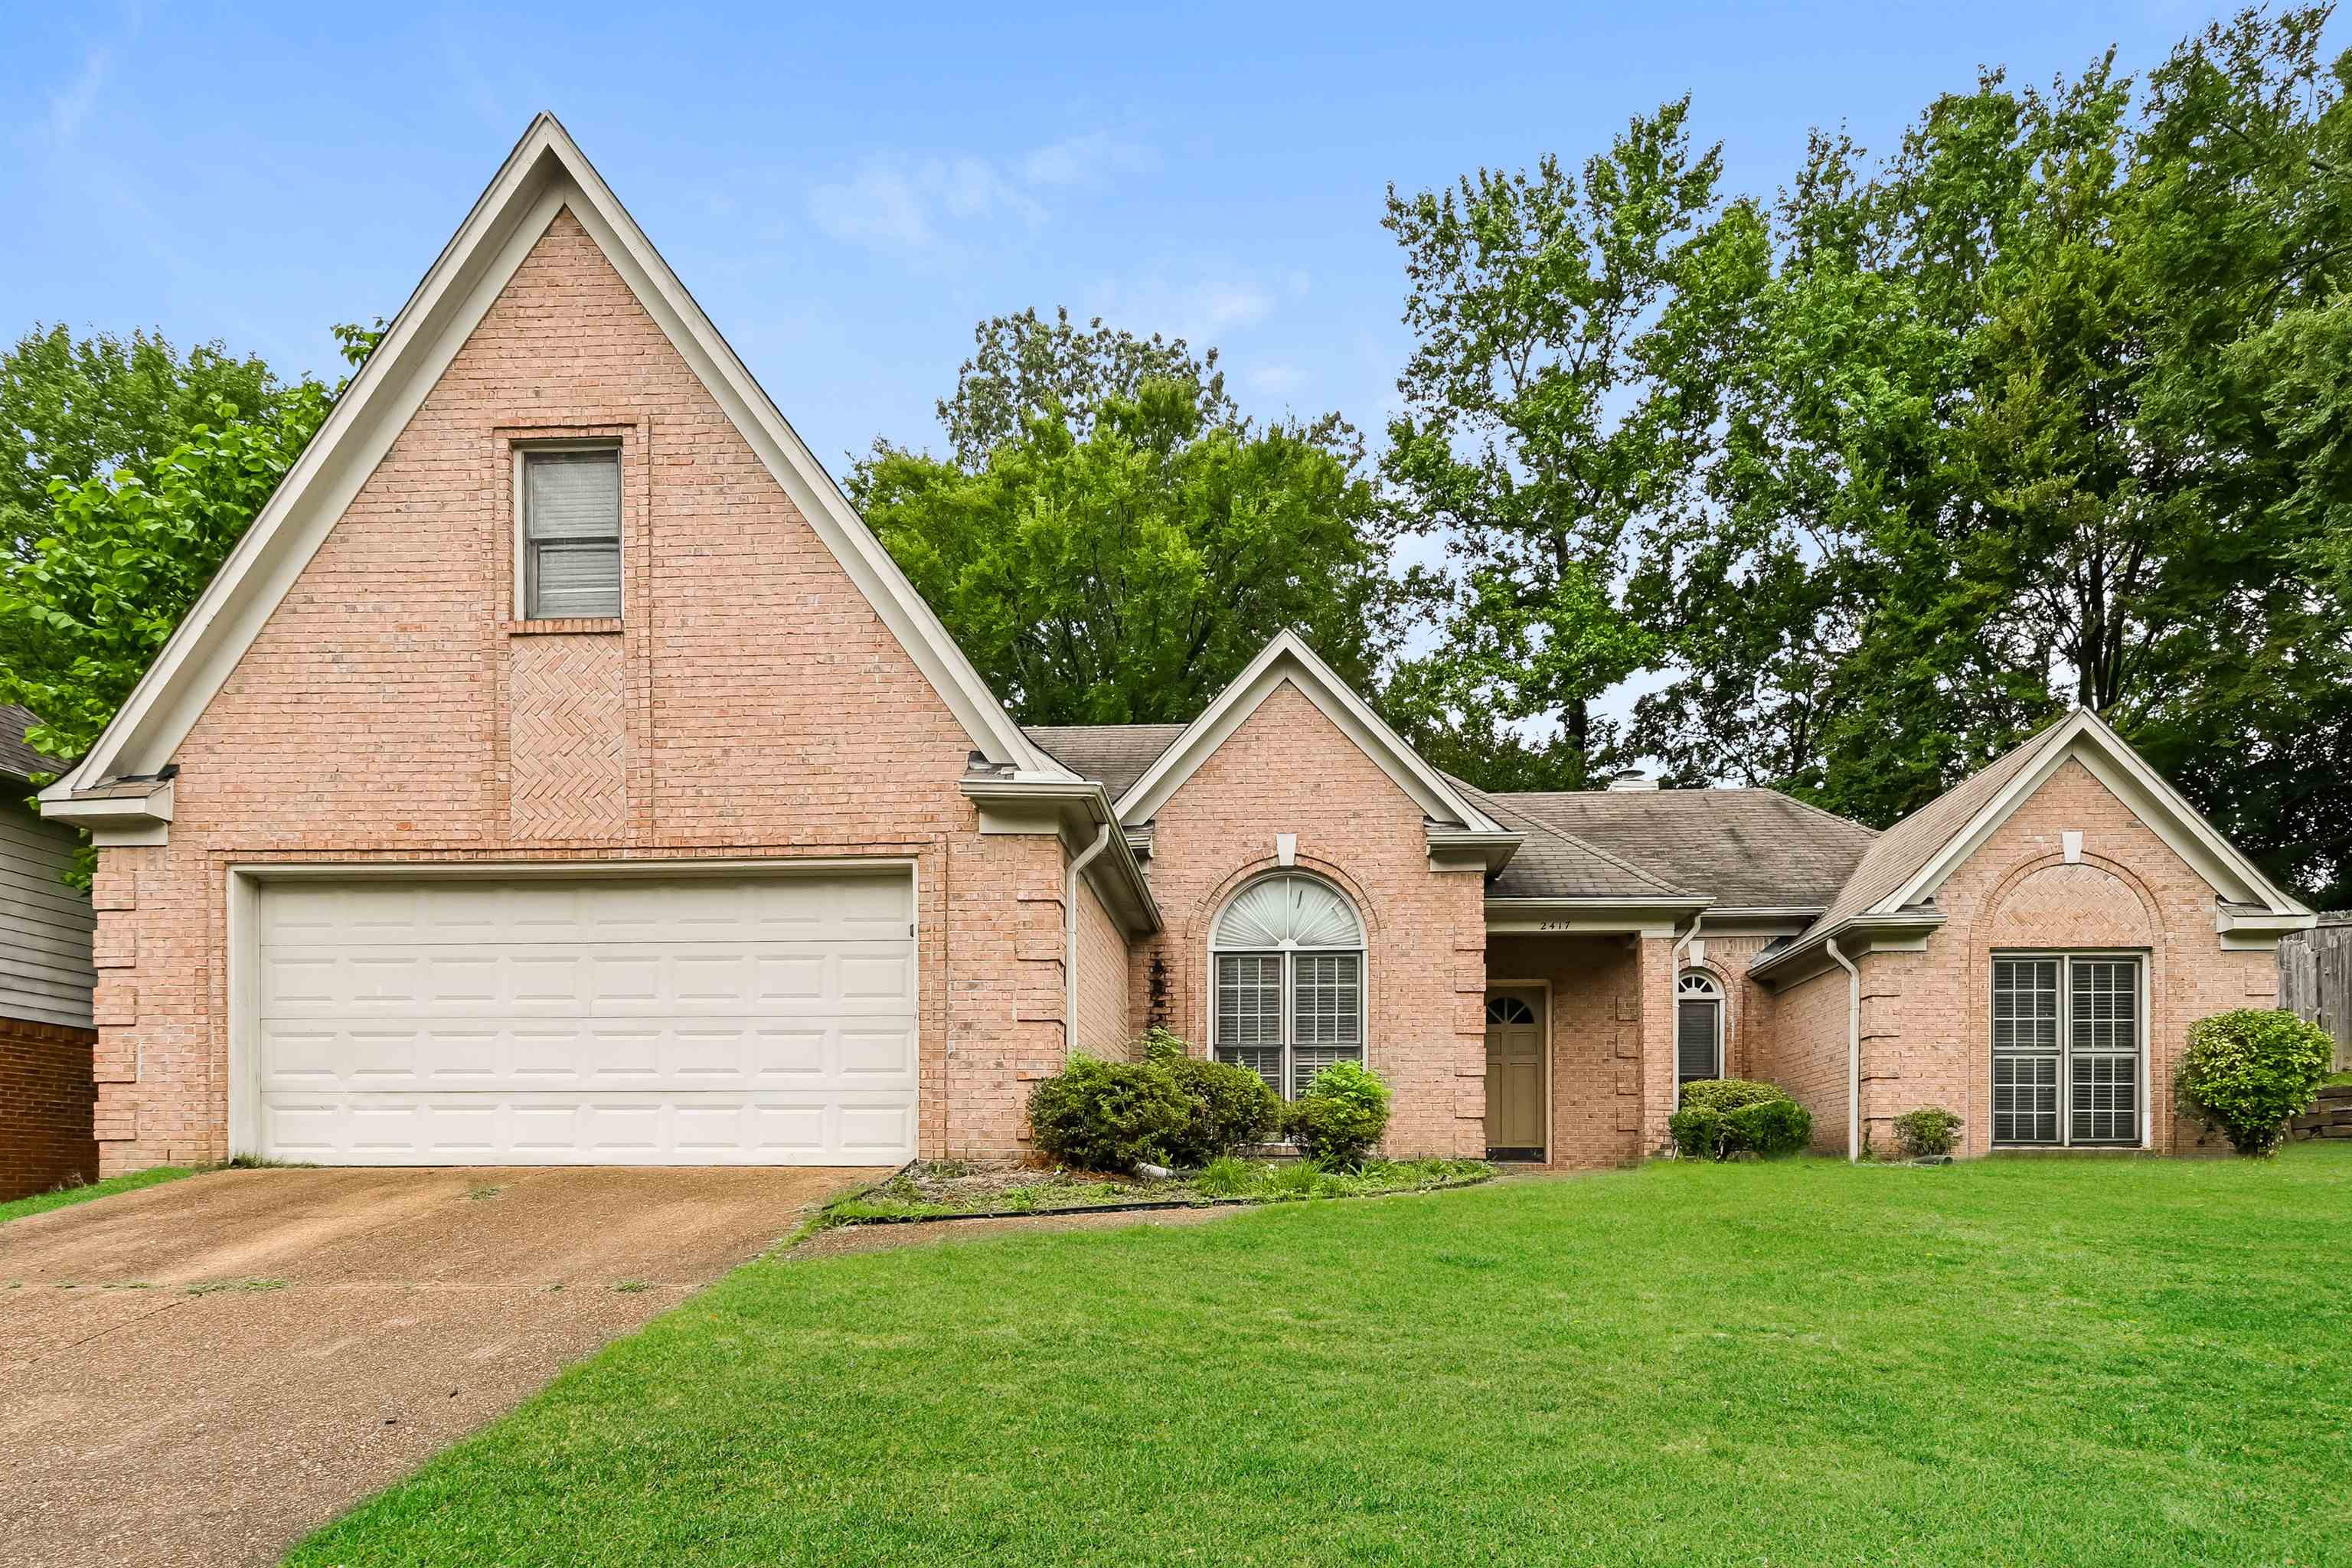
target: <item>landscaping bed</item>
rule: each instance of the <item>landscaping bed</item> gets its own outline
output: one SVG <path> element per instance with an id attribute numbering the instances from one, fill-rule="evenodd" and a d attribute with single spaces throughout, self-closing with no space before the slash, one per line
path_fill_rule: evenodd
<path id="1" fill-rule="evenodd" d="M 1183 1207 L 1299 1201 L 1437 1190 L 1491 1180 L 1496 1169 L 1481 1160 L 1371 1160 L 1348 1170 L 1332 1170 L 1307 1160 L 1251 1161 L 1227 1157 L 1197 1171 L 1159 1180 L 1050 1168 L 970 1166 L 957 1162 L 917 1162 L 881 1184 L 837 1201 L 824 1213 L 825 1224 L 891 1223 L 932 1219 L 1018 1216 L 1125 1208 Z"/>

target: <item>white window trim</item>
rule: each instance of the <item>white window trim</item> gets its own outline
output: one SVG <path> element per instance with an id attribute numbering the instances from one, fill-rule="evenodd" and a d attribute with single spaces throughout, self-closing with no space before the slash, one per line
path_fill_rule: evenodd
<path id="1" fill-rule="evenodd" d="M 1674 1001 L 1674 1109 L 1680 1110 L 1683 1080 L 1681 1069 L 1680 1009 L 1685 984 L 1694 980 L 1703 983 L 1715 1005 L 1715 1078 L 1719 1079 L 1725 1076 L 1727 1048 L 1727 995 L 1721 982 L 1711 971 L 1696 966 L 1684 968 L 1677 975 Z"/>
<path id="2" fill-rule="evenodd" d="M 520 440 L 510 443 L 511 531 L 513 576 L 511 617 L 518 622 L 533 620 L 529 595 L 528 566 L 530 548 L 527 531 L 526 458 L 533 455 L 584 451 L 610 451 L 614 454 L 621 485 L 615 539 L 622 564 L 622 594 L 614 616 L 592 619 L 624 619 L 626 602 L 626 555 L 628 498 L 625 449 L 622 437 Z"/>
<path id="3" fill-rule="evenodd" d="M 1216 1061 L 1225 1044 L 1220 1037 L 1219 960 L 1227 956 L 1279 956 L 1281 960 L 1281 1098 L 1286 1103 L 1296 1100 L 1294 1051 L 1297 1047 L 1296 955 L 1351 955 L 1357 958 L 1359 1063 L 1371 1071 L 1371 981 L 1368 929 L 1357 902 L 1333 881 L 1289 867 L 1248 879 L 1223 900 L 1209 924 L 1207 993 L 1210 1058 Z M 1338 946 L 1304 945 L 1286 937 L 1277 946 L 1249 945 L 1220 946 L 1215 933 L 1230 906 L 1253 889 L 1274 879 L 1293 879 L 1318 883 L 1342 900 L 1354 917 L 1360 943 Z"/>
<path id="4" fill-rule="evenodd" d="M 2063 949 L 1991 949 L 1985 956 L 1983 973 L 1986 990 L 1984 1085 L 1987 1090 L 1985 1120 L 1987 1147 L 1994 1150 L 2067 1148 L 2148 1150 L 2153 1147 L 2154 1110 L 2151 1088 L 2151 1061 L 2154 1024 L 2151 1013 L 2151 963 L 2148 950 L 2081 947 Z M 2059 1140 L 2056 1143 L 1995 1142 L 1992 1103 L 1995 1053 L 1992 1043 L 1995 973 L 2000 960 L 2055 959 L 2060 964 Z M 2135 965 L 2137 1016 L 2137 1087 L 2139 1137 L 2136 1144 L 2096 1140 L 2077 1144 L 2072 1137 L 2072 1037 L 2071 1034 L 2072 964 L 2077 959 L 2096 962 L 2129 961 Z"/>

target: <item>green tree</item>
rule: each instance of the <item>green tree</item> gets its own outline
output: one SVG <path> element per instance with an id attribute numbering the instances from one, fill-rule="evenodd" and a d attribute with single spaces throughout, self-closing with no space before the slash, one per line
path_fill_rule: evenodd
<path id="1" fill-rule="evenodd" d="M 2352 828 L 2334 770 L 2352 736 L 2345 595 L 2323 570 L 2343 520 L 2328 500 L 2341 425 L 2333 319 L 2348 258 L 2340 63 L 2323 72 L 2315 55 L 2324 11 L 2242 16 L 2187 41 L 2137 89 L 2105 60 L 2045 91 L 2012 89 L 1997 72 L 1932 104 L 1893 156 L 1874 168 L 1843 138 L 1819 137 L 1795 184 L 1772 212 L 1736 203 L 1682 254 L 1654 360 L 1698 444 L 1680 486 L 1647 516 L 1630 604 L 1664 640 L 1678 679 L 1638 705 L 1631 746 L 1664 758 L 1676 776 L 1779 784 L 1869 822 L 1891 822 L 2072 702 L 2099 709 L 2273 871 L 2316 892 L 2344 875 Z"/>
<path id="2" fill-rule="evenodd" d="M 41 719 L 28 737 L 42 751 L 68 761 L 80 756 L 96 740 L 321 422 L 341 389 L 307 378 L 275 389 L 255 414 L 221 398 L 160 456 L 124 458 L 75 483 L 62 474 L 50 477 L 43 510 L 22 556 L 0 565 L 0 701 L 23 704 Z M 378 328 L 336 327 L 347 358 L 356 365 L 381 334 Z"/>
<path id="3" fill-rule="evenodd" d="M 1654 368 L 1661 298 L 1714 204 L 1720 153 L 1690 147 L 1686 98 L 1640 119 L 1575 175 L 1548 157 L 1531 173 L 1479 172 L 1451 189 L 1389 196 L 1385 222 L 1404 250 L 1410 287 L 1404 317 L 1417 342 L 1399 383 L 1406 411 L 1391 424 L 1382 470 L 1413 529 L 1443 537 L 1458 569 L 1439 647 L 1405 674 L 1391 709 L 1416 739 L 1451 755 L 1475 783 L 1580 784 L 1605 740 L 1591 716 L 1593 699 L 1652 660 L 1654 642 L 1621 601 L 1627 531 L 1664 496 L 1687 460 L 1690 428 Z M 1555 729 L 1559 741 L 1529 746 L 1517 736 Z"/>
<path id="4" fill-rule="evenodd" d="M 1024 722 L 1189 721 L 1277 630 L 1294 628 L 1347 679 L 1370 689 L 1398 637 L 1410 589 L 1388 572 L 1391 536 L 1354 432 L 1335 418 L 1256 426 L 1208 412 L 1223 399 L 1191 375 L 1141 378 L 1131 393 L 1103 389 L 1080 417 L 1046 395 L 1012 439 L 992 438 L 972 467 L 882 444 L 852 473 L 851 489 L 872 527 L 980 669 Z"/>
<path id="5" fill-rule="evenodd" d="M 76 487 L 121 468 L 135 470 L 156 460 L 211 416 L 213 404 L 224 401 L 261 418 L 287 391 L 257 356 L 234 357 L 216 341 L 182 353 L 158 333 L 134 331 L 128 339 L 102 332 L 77 340 L 64 325 L 37 325 L 0 357 L 0 530 L 5 530 L 8 554 L 21 560 L 44 525 L 53 479 Z"/>

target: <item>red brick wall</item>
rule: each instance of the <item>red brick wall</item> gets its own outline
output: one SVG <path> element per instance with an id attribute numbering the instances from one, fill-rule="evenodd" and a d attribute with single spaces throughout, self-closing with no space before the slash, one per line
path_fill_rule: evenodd
<path id="1" fill-rule="evenodd" d="M 1080 984 L 1076 1048 L 1106 1058 L 1123 1058 L 1138 1030 L 1129 1019 L 1129 965 L 1126 935 L 1082 875 L 1079 887 L 1078 964 Z"/>
<path id="2" fill-rule="evenodd" d="M 2178 1152 L 2195 1142 L 2194 1123 L 2175 1120 L 2172 1076 L 2190 1023 L 2228 1007 L 2275 1005 L 2277 961 L 2272 949 L 2225 950 L 2214 930 L 2215 890 L 2085 767 L 2070 759 L 1954 872 L 1936 895 L 1949 916 L 1919 952 L 1884 952 L 1863 958 L 1864 1119 L 1874 1148 L 1891 1144 L 1890 1119 L 1919 1105 L 1940 1105 L 1966 1118 L 1965 1149 L 1981 1154 L 1990 1144 L 1990 972 L 1996 951 L 2108 948 L 2143 954 L 2149 1004 L 2146 1040 L 2156 1148 Z M 1792 1089 L 1835 1078 L 1835 1146 L 1843 1149 L 1846 977 L 1838 971 L 1786 991 L 1777 1000 L 1779 1079 Z M 2063 835 L 2084 833 L 2082 860 L 2065 862 Z M 1822 1106 L 1815 1105 L 1817 1142 L 1822 1142 Z"/>
<path id="3" fill-rule="evenodd" d="M 1279 868 L 1276 835 L 1296 833 L 1297 868 L 1325 876 L 1351 896 L 1368 929 L 1366 1023 L 1368 1062 L 1391 1085 L 1395 1099 L 1385 1150 L 1397 1156 L 1484 1154 L 1484 879 L 1474 871 L 1431 871 L 1423 810 L 1305 696 L 1286 683 L 1279 687 L 1160 808 L 1154 819 L 1150 879 L 1168 929 L 1134 949 L 1129 1005 L 1139 1021 L 1150 1017 L 1152 964 L 1164 965 L 1170 1026 L 1203 1051 L 1209 1038 L 1208 948 L 1211 923 L 1231 894 L 1255 875 Z"/>
<path id="4" fill-rule="evenodd" d="M 570 214 L 560 215 L 417 410 L 184 744 L 169 846 L 105 850 L 99 878 L 99 1134 L 106 1171 L 226 1155 L 226 898 L 228 864 L 275 858 L 378 859 L 902 856 L 917 862 L 921 978 L 921 1146 L 926 1153 L 982 1156 L 1018 1151 L 1024 1075 L 1050 1069 L 1063 1056 L 1061 847 L 1051 837 L 979 837 L 973 809 L 957 793 L 971 740 L 761 462 Z M 616 437 L 624 454 L 624 614 L 621 623 L 513 621 L 511 452 L 517 439 L 560 436 Z"/>
<path id="5" fill-rule="evenodd" d="M 0 1202 L 95 1179 L 98 1173 L 98 1148 L 93 1137 L 91 1058 L 94 1031 L 22 1020 L 0 1019 Z"/>

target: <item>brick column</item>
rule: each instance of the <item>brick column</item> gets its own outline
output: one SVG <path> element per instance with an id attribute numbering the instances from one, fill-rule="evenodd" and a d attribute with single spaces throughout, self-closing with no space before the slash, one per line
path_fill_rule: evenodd
<path id="1" fill-rule="evenodd" d="M 1673 940 L 1669 937 L 1643 936 L 1638 939 L 1640 1056 L 1642 1102 L 1640 1152 L 1647 1157 L 1663 1152 L 1671 1142 L 1667 1123 L 1674 1109 L 1675 1059 Z"/>

